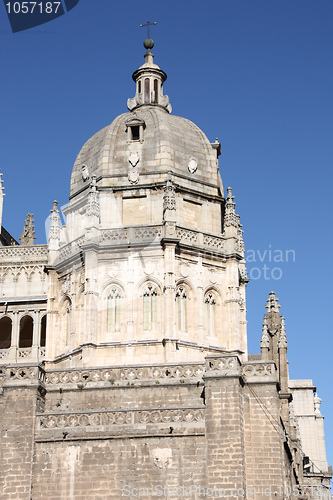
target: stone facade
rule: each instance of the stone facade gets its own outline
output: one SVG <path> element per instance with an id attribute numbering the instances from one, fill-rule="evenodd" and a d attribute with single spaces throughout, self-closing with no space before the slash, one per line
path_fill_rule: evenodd
<path id="1" fill-rule="evenodd" d="M 260 355 L 247 355 L 245 287 L 247 283 L 242 230 L 230 187 L 225 195 L 218 168 L 219 142 L 210 143 L 201 130 L 186 119 L 171 115 L 171 106 L 162 89 L 167 75 L 153 62 L 150 40 L 144 63 L 132 76 L 136 84 L 136 96 L 128 101 L 129 112 L 119 116 L 111 124 L 93 136 L 81 149 L 73 168 L 69 204 L 64 211 L 67 225 L 61 226 L 57 201 L 52 203 L 48 245 L 34 245 L 33 214 L 28 214 L 20 245 L 3 229 L 0 252 L 1 313 L 0 318 L 1 500 L 40 500 L 147 498 L 207 497 L 284 499 L 288 497 L 329 499 L 330 470 L 326 461 L 323 421 L 311 381 L 289 381 L 286 328 L 275 293 L 270 294 L 264 319 Z M 0 197 L 2 214 L 3 189 L 1 180 Z"/>

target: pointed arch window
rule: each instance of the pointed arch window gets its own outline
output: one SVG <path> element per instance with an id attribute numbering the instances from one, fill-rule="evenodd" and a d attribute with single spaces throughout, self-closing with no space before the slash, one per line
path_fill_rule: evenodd
<path id="1" fill-rule="evenodd" d="M 112 287 L 108 295 L 107 300 L 107 326 L 109 332 L 120 332 L 121 328 L 121 303 L 122 297 L 121 292 L 118 287 Z"/>
<path id="2" fill-rule="evenodd" d="M 145 288 L 143 292 L 143 327 L 145 331 L 156 330 L 157 328 L 157 308 L 158 294 L 156 286 L 152 284 L 148 284 Z"/>
<path id="3" fill-rule="evenodd" d="M 156 79 L 154 79 L 154 103 L 157 104 L 158 104 L 158 80 Z"/>
<path id="4" fill-rule="evenodd" d="M 66 345 L 68 345 L 70 341 L 70 336 L 72 332 L 72 303 L 71 301 L 68 297 L 64 300 L 62 310 L 63 308 L 64 326 L 64 330 L 66 333 Z"/>
<path id="5" fill-rule="evenodd" d="M 11 318 L 7 317 L 2 317 L 0 320 L 0 349 L 7 349 L 11 347 L 12 324 Z"/>
<path id="6" fill-rule="evenodd" d="M 150 102 L 150 82 L 149 78 L 145 78 L 144 83 L 144 100 L 145 104 L 149 104 Z"/>
<path id="7" fill-rule="evenodd" d="M 213 292 L 208 292 L 205 296 L 205 304 L 206 326 L 206 333 L 209 335 L 215 335 L 216 309 L 216 298 Z"/>
<path id="8" fill-rule="evenodd" d="M 176 295 L 176 307 L 177 323 L 177 327 L 178 331 L 186 331 L 187 327 L 187 295 L 186 290 L 184 286 L 180 286 L 177 288 Z"/>
<path id="9" fill-rule="evenodd" d="M 20 321 L 19 338 L 19 348 L 27 348 L 32 347 L 33 341 L 33 319 L 31 316 L 27 315 L 23 317 L 22 317 Z"/>
<path id="10" fill-rule="evenodd" d="M 47 316 L 46 314 L 42 317 L 41 322 L 41 330 L 40 345 L 41 347 L 45 347 L 46 345 L 46 330 L 47 320 Z"/>

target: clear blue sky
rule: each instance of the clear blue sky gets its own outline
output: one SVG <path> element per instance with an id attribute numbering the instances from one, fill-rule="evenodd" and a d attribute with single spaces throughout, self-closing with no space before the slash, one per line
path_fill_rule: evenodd
<path id="1" fill-rule="evenodd" d="M 131 73 L 143 63 L 145 29 L 138 26 L 148 20 L 159 23 L 150 30 L 155 42 L 155 62 L 169 74 L 164 91 L 170 98 L 174 114 L 189 118 L 201 128 L 212 142 L 218 137 L 222 144 L 221 171 L 225 187 L 232 185 L 243 227 L 246 247 L 257 260 L 247 264 L 253 278 L 247 288 L 249 352 L 258 352 L 265 301 L 270 290 L 276 291 L 286 323 L 291 378 L 312 378 L 323 401 L 321 408 L 325 421 L 328 462 L 333 465 L 332 336 L 332 202 L 333 160 L 332 147 L 333 125 L 333 2 L 329 0 L 187 0 L 114 2 L 110 0 L 82 0 L 72 11 L 48 24 L 12 35 L 4 6 L 0 4 L 1 76 L 1 135 L 0 168 L 4 175 L 5 197 L 3 226 L 19 239 L 27 212 L 34 213 L 37 243 L 45 243 L 44 223 L 55 198 L 61 206 L 67 202 L 71 170 L 76 156 L 86 140 L 126 110 L 126 99 L 135 95 Z M 291 250 L 288 262 L 273 262 L 277 252 L 286 261 L 286 251 Z"/>

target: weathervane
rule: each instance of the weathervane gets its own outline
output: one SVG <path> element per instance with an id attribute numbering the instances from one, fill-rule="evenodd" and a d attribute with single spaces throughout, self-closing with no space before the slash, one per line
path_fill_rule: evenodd
<path id="1" fill-rule="evenodd" d="M 156 23 L 158 22 L 154 22 L 152 23 L 148 21 L 146 24 L 141 24 L 140 27 L 147 27 L 148 31 L 148 39 L 150 38 L 150 34 L 149 30 L 150 26 L 158 24 Z"/>

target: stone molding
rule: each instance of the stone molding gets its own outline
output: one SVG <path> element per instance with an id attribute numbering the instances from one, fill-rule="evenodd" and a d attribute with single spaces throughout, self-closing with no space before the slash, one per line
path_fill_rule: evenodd
<path id="1" fill-rule="evenodd" d="M 0 282 L 4 282 L 5 278 L 9 275 L 11 275 L 14 282 L 17 282 L 21 274 L 24 273 L 28 282 L 32 281 L 32 276 L 39 273 L 41 281 L 45 280 L 44 266 L 45 268 L 46 260 L 45 263 L 38 264 L 34 262 L 30 262 L 23 265 L 18 265 L 20 266 L 14 265 L 10 266 L 8 265 L 0 267 Z"/>
<path id="2" fill-rule="evenodd" d="M 277 372 L 274 361 L 264 361 L 255 361 L 245 362 L 242 367 L 242 374 L 244 379 L 246 383 L 256 383 L 254 384 L 263 383 L 278 383 Z"/>
<path id="3" fill-rule="evenodd" d="M 47 245 L 37 245 L 31 246 L 12 246 L 8 247 L 0 248 L 0 259 L 12 258 L 23 257 L 43 257 L 47 258 L 48 253 L 48 249 Z"/>
<path id="4" fill-rule="evenodd" d="M 107 426 L 120 425 L 151 424 L 165 423 L 167 424 L 174 423 L 192 423 L 204 421 L 204 407 L 192 407 L 188 408 L 159 408 L 119 410 L 101 410 L 66 412 L 37 413 L 37 430 L 61 428 Z"/>
<path id="5" fill-rule="evenodd" d="M 119 244 L 128 244 L 128 242 L 137 243 L 151 241 L 159 241 L 163 236 L 163 229 L 162 225 L 151 225 L 140 227 L 127 227 L 108 229 L 103 229 L 99 230 L 99 243 L 103 246 L 108 243 Z M 175 235 L 180 244 L 190 245 L 199 248 L 203 248 L 215 252 L 230 254 L 230 250 L 226 246 L 227 238 L 223 235 L 220 236 L 195 230 L 180 226 L 175 226 Z M 59 255 L 57 261 L 67 259 L 78 251 L 87 240 L 87 236 L 82 236 L 75 241 L 64 246 L 59 251 Z M 234 253 L 242 254 L 244 250 L 239 239 L 231 238 Z"/>
<path id="6" fill-rule="evenodd" d="M 204 371 L 204 364 L 193 364 L 175 365 L 160 365 L 118 368 L 114 367 L 99 369 L 83 369 L 61 370 L 51 370 L 46 372 L 46 383 L 51 385 L 64 384 L 85 384 L 89 382 L 114 384 L 118 382 L 124 382 L 158 380 L 173 380 L 184 379 L 184 380 L 201 378 Z"/>
<path id="7" fill-rule="evenodd" d="M 16 365 L 4 366 L 0 367 L 0 375 L 4 377 L 4 388 L 11 387 L 23 386 L 38 385 L 45 382 L 45 372 L 41 365 L 26 365 L 14 364 Z"/>
<path id="8" fill-rule="evenodd" d="M 206 357 L 206 370 L 203 378 L 205 379 L 212 378 L 241 377 L 241 363 L 239 358 L 237 354 L 228 354 L 221 356 L 210 355 Z"/>

